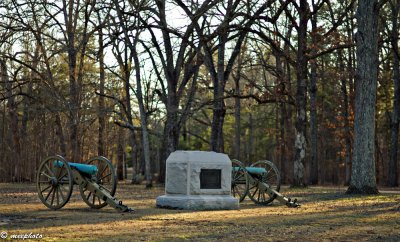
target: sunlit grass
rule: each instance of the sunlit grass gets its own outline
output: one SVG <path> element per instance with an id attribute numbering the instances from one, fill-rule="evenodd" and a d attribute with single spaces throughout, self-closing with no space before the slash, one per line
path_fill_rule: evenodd
<path id="1" fill-rule="evenodd" d="M 136 209 L 135 213 L 120 213 L 109 207 L 98 210 L 89 209 L 81 199 L 77 187 L 69 203 L 59 211 L 52 211 L 46 208 L 37 198 L 34 184 L 0 184 L 1 193 L 7 195 L 0 197 L 0 231 L 7 231 L 7 234 L 42 233 L 45 241 L 122 241 L 130 240 L 161 241 L 165 240 L 182 241 L 186 240 L 201 241 L 282 241 L 293 240 L 298 241 L 345 240 L 400 241 L 400 195 L 393 193 L 388 194 L 384 193 L 376 196 L 346 196 L 343 189 L 327 188 L 283 189 L 283 193 L 298 198 L 303 206 L 299 208 L 288 208 L 275 202 L 271 206 L 265 207 L 258 206 L 247 200 L 242 203 L 239 210 L 217 211 L 190 211 L 159 209 L 155 207 L 155 198 L 164 193 L 164 188 L 159 186 L 147 191 L 144 187 L 123 184 L 118 187 L 117 197 L 123 200 L 125 204 Z"/>

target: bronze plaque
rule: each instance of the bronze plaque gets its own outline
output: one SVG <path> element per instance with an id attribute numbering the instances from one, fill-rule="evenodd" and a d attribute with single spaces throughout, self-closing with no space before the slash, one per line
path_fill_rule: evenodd
<path id="1" fill-rule="evenodd" d="M 200 176 L 200 189 L 221 189 L 221 170 L 219 169 L 201 169 Z"/>

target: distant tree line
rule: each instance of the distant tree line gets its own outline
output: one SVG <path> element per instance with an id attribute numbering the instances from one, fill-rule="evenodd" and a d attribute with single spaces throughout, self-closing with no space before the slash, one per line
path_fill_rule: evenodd
<path id="1" fill-rule="evenodd" d="M 230 157 L 249 163 L 262 159 L 273 160 L 281 170 L 283 182 L 296 186 L 311 184 L 348 184 L 350 193 L 377 193 L 376 184 L 398 186 L 398 144 L 400 107 L 398 25 L 400 3 L 396 0 L 379 1 L 283 0 L 256 1 L 252 0 L 201 1 L 185 0 L 96 0 L 80 1 L 4 0 L 0 4 L 0 181 L 33 181 L 38 163 L 46 156 L 57 153 L 79 163 L 91 156 L 102 155 L 112 158 L 121 179 L 127 175 L 126 166 L 132 167 L 129 179 L 138 184 L 144 176 L 148 188 L 154 181 L 165 182 L 165 160 L 174 150 L 185 149 L 209 150 L 228 153 Z"/>

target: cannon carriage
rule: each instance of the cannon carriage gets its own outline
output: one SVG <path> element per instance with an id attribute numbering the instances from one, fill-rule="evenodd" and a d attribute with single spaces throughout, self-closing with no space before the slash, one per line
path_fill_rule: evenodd
<path id="1" fill-rule="evenodd" d="M 117 181 L 114 168 L 112 164 L 107 158 L 100 156 L 94 157 L 88 160 L 85 164 L 68 162 L 64 157 L 58 155 L 46 158 L 40 165 L 37 174 L 37 189 L 39 198 L 45 206 L 51 209 L 56 210 L 61 208 L 67 204 L 72 194 L 74 185 L 78 185 L 82 199 L 91 208 L 99 209 L 109 205 L 116 209 L 124 212 L 133 210 L 114 197 L 117 186 Z"/>
<path id="2" fill-rule="evenodd" d="M 265 160 L 258 161 L 249 166 L 244 166 L 243 163 L 238 160 L 232 159 L 232 171 L 231 190 L 232 196 L 237 197 L 241 203 L 247 196 L 255 203 L 261 205 L 268 205 L 275 199 L 289 207 L 296 207 L 300 206 L 296 199 L 293 199 L 286 197 L 279 192 L 281 183 L 280 174 L 278 168 L 271 161 Z"/>

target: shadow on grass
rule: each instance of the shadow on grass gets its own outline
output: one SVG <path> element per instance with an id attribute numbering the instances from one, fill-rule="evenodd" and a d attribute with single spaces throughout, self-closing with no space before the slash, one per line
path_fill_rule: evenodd
<path id="1" fill-rule="evenodd" d="M 319 191 L 291 189 L 284 189 L 283 193 L 299 200 L 306 209 L 299 208 L 293 209 L 275 202 L 270 206 L 262 207 L 248 200 L 243 203 L 238 211 L 227 211 L 207 212 L 161 209 L 155 207 L 155 198 L 164 192 L 162 187 L 149 190 L 136 186 L 122 185 L 117 192 L 117 197 L 125 201 L 124 203 L 137 209 L 135 213 L 121 213 L 109 207 L 98 210 L 87 208 L 78 195 L 74 194 L 70 204 L 58 211 L 49 210 L 36 199 L 33 188 L 24 190 L 26 194 L 24 198 L 34 200 L 35 202 L 16 205 L 11 202 L 6 206 L 21 206 L 25 208 L 15 212 L 11 210 L 6 213 L 0 212 L 0 227 L 9 230 L 40 230 L 58 227 L 69 229 L 75 229 L 85 225 L 90 225 L 90 228 L 85 228 L 86 233 L 92 229 L 106 225 L 111 225 L 121 222 L 127 222 L 126 228 L 115 228 L 122 237 L 129 236 L 133 233 L 139 238 L 149 236 L 160 236 L 164 239 L 213 240 L 236 240 L 240 238 L 245 241 L 250 240 L 284 240 L 291 238 L 309 240 L 309 236 L 322 236 L 328 233 L 339 233 L 343 226 L 387 226 L 399 229 L 400 219 L 390 221 L 380 220 L 373 222 L 357 222 L 357 220 L 367 220 L 388 213 L 396 205 L 396 201 L 390 198 L 400 198 L 397 194 L 388 196 L 390 201 L 380 202 L 378 206 L 374 203 L 362 205 L 359 200 L 370 196 L 355 196 L 342 193 L 331 193 L 335 191 Z M 375 240 L 392 240 L 396 236 L 391 234 L 380 237 L 372 233 L 368 238 Z M 356 232 L 348 231 L 341 236 L 335 238 L 341 240 L 355 239 Z M 358 203 L 357 207 L 344 204 L 352 199 Z M 14 192 L 10 188 L 10 196 L 16 196 L 15 200 L 19 198 L 18 191 Z M 323 210 L 324 206 L 330 206 L 329 211 Z M 127 228 L 134 228 L 135 232 L 125 230 Z M 181 235 L 186 231 L 192 231 L 186 235 Z M 2 217 L 7 221 L 1 224 Z M 149 229 L 145 226 L 151 223 Z M 371 233 L 367 228 L 366 233 Z M 107 240 L 107 234 L 103 237 Z M 322 210 L 318 211 L 320 205 Z"/>

